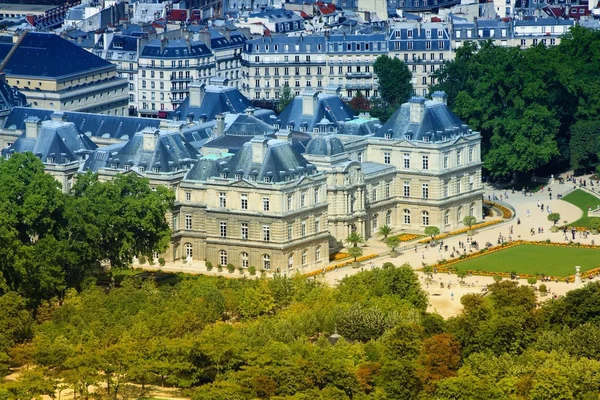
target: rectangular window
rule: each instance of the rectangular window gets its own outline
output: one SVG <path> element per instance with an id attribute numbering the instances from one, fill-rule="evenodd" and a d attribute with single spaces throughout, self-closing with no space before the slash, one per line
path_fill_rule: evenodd
<path id="1" fill-rule="evenodd" d="M 472 147 L 469 148 L 468 158 L 468 162 L 473 162 L 474 158 L 474 148 Z"/>
<path id="2" fill-rule="evenodd" d="M 443 157 L 443 168 L 446 169 L 448 168 L 449 164 L 449 156 L 448 154 L 444 154 Z"/>
<path id="3" fill-rule="evenodd" d="M 270 199 L 267 197 L 263 197 L 263 211 L 270 211 Z"/>
<path id="4" fill-rule="evenodd" d="M 187 230 L 191 230 L 193 226 L 192 221 L 192 215 L 190 214 L 186 214 L 185 217 L 185 229 Z"/>
<path id="5" fill-rule="evenodd" d="M 227 223 L 223 221 L 221 221 L 219 225 L 220 227 L 220 237 L 225 238 L 227 237 Z"/>
<path id="6" fill-rule="evenodd" d="M 384 164 L 390 164 L 391 162 L 391 153 L 389 152 L 384 152 Z"/>
<path id="7" fill-rule="evenodd" d="M 248 195 L 246 194 L 241 194 L 241 209 L 243 210 L 247 210 L 248 208 Z"/>
<path id="8" fill-rule="evenodd" d="M 293 204 L 293 196 L 290 194 L 288 194 L 287 197 L 287 209 L 288 211 L 292 210 Z"/>
<path id="9" fill-rule="evenodd" d="M 319 188 L 315 188 L 314 193 L 314 203 L 316 204 L 320 203 L 320 190 Z"/>
<path id="10" fill-rule="evenodd" d="M 191 200 L 191 192 L 185 192 L 185 200 L 186 202 L 190 202 Z"/>
<path id="11" fill-rule="evenodd" d="M 321 228 L 320 230 L 320 218 L 316 217 L 318 218 L 315 218 L 315 233 L 316 233 L 320 232 Z"/>
<path id="12" fill-rule="evenodd" d="M 371 199 L 373 202 L 377 201 L 377 190 L 376 188 L 372 190 L 371 195 Z"/>
<path id="13" fill-rule="evenodd" d="M 422 158 L 422 169 L 424 170 L 428 170 L 429 165 L 428 161 L 428 157 L 427 155 L 423 155 Z"/>
<path id="14" fill-rule="evenodd" d="M 463 193 L 462 192 L 462 180 L 460 179 L 458 179 L 457 184 L 457 194 Z"/>
<path id="15" fill-rule="evenodd" d="M 405 169 L 409 169 L 410 167 L 410 154 L 408 153 L 404 153 L 403 156 L 403 164 Z"/>
<path id="16" fill-rule="evenodd" d="M 391 187 L 390 182 L 385 182 L 384 186 L 385 190 L 385 198 L 390 198 L 391 194 Z"/>
<path id="17" fill-rule="evenodd" d="M 306 205 L 306 192 L 302 192 L 301 195 L 300 201 L 300 205 L 301 207 L 305 207 Z"/>
<path id="18" fill-rule="evenodd" d="M 404 197 L 410 197 L 410 182 L 408 181 L 404 181 L 403 186 L 403 193 Z"/>
<path id="19" fill-rule="evenodd" d="M 428 185 L 429 184 L 422 184 L 422 198 L 424 199 L 428 199 L 429 194 Z"/>
<path id="20" fill-rule="evenodd" d="M 263 241 L 270 241 L 270 226 L 268 225 L 263 225 Z"/>
<path id="21" fill-rule="evenodd" d="M 301 226 L 301 236 L 304 237 L 305 237 L 307 232 L 306 227 L 306 221 L 302 221 Z"/>
<path id="22" fill-rule="evenodd" d="M 461 164 L 461 156 L 462 150 L 457 150 L 457 155 L 456 159 L 457 161 L 457 166 L 460 166 Z"/>
<path id="23" fill-rule="evenodd" d="M 244 240 L 248 240 L 249 236 L 248 235 L 249 230 L 248 225 L 248 223 L 241 223 L 241 239 Z"/>
<path id="24" fill-rule="evenodd" d="M 292 240 L 293 238 L 293 224 L 288 224 L 287 230 L 288 236 L 288 240 Z"/>
<path id="25" fill-rule="evenodd" d="M 224 192 L 220 192 L 219 195 L 219 204 L 221 208 L 225 208 L 226 206 L 226 193 Z"/>

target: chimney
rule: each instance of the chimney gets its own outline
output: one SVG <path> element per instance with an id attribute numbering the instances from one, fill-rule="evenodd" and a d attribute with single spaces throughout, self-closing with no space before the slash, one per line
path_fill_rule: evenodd
<path id="1" fill-rule="evenodd" d="M 204 86 L 199 81 L 195 81 L 190 83 L 188 87 L 189 91 L 189 107 L 200 107 L 202 103 L 204 95 Z"/>
<path id="2" fill-rule="evenodd" d="M 216 122 L 216 136 L 218 137 L 223 135 L 225 127 L 224 116 L 223 114 L 218 114 L 215 116 Z"/>
<path id="3" fill-rule="evenodd" d="M 163 53 L 167 44 L 168 44 L 168 38 L 162 37 L 160 41 L 160 49 L 161 53 Z"/>
<path id="4" fill-rule="evenodd" d="M 207 119 L 207 115 L 206 114 L 202 114 L 199 118 L 199 120 L 198 118 L 199 123 L 205 123 Z"/>
<path id="5" fill-rule="evenodd" d="M 268 146 L 268 139 L 264 136 L 256 136 L 251 140 L 252 154 L 252 162 L 255 163 L 262 164 L 264 161 Z"/>
<path id="6" fill-rule="evenodd" d="M 432 100 L 438 102 L 442 103 L 447 105 L 447 96 L 445 92 L 443 91 L 435 91 L 432 95 Z"/>
<path id="7" fill-rule="evenodd" d="M 55 111 L 51 116 L 51 120 L 55 122 L 63 122 L 66 120 L 66 116 L 63 112 L 59 111 Z"/>
<path id="8" fill-rule="evenodd" d="M 247 116 L 254 116 L 254 113 L 255 109 L 251 107 L 249 107 L 244 110 L 244 111 Z"/>
<path id="9" fill-rule="evenodd" d="M 188 124 L 192 124 L 194 119 L 194 114 L 192 113 L 188 113 L 186 117 L 186 121 Z"/>
<path id="10" fill-rule="evenodd" d="M 203 42 L 207 47 L 212 48 L 211 45 L 211 37 L 210 33 L 208 29 L 205 29 L 198 32 L 198 34 L 199 40 Z"/>
<path id="11" fill-rule="evenodd" d="M 301 93 L 302 105 L 302 115 L 307 116 L 311 116 L 314 114 L 318 101 L 318 93 L 311 90 L 305 90 Z"/>
<path id="12" fill-rule="evenodd" d="M 26 131 L 25 129 L 27 139 L 32 139 L 36 140 L 38 137 L 39 129 L 41 125 L 41 121 L 39 118 L 35 117 L 29 117 L 25 119 Z"/>
<path id="13" fill-rule="evenodd" d="M 420 124 L 423 118 L 425 105 L 425 99 L 422 97 L 414 96 L 409 100 L 410 108 L 410 123 Z"/>
<path id="14" fill-rule="evenodd" d="M 143 151 L 154 151 L 156 147 L 160 133 L 160 131 L 152 128 L 146 128 L 142 130 L 143 138 Z"/>
<path id="15" fill-rule="evenodd" d="M 286 141 L 291 144 L 292 142 L 292 133 L 288 130 L 284 129 L 280 129 L 275 133 L 276 139 L 284 141 Z"/>
<path id="16" fill-rule="evenodd" d="M 114 33 L 104 32 L 106 33 L 103 33 L 103 48 L 106 52 L 108 50 L 112 41 L 114 34 Z"/>

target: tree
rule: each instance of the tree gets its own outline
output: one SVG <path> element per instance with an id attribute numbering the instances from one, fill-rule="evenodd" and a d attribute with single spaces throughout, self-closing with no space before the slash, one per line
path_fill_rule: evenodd
<path id="1" fill-rule="evenodd" d="M 440 234 L 440 229 L 436 226 L 427 226 L 424 231 L 425 235 L 430 236 L 432 241 L 436 238 L 434 237 Z"/>
<path id="2" fill-rule="evenodd" d="M 389 235 L 393 232 L 392 228 L 388 225 L 387 224 L 380 227 L 379 228 L 377 232 L 378 234 L 379 235 L 384 237 L 384 240 L 387 239 L 388 235 Z"/>
<path id="3" fill-rule="evenodd" d="M 349 106 L 356 112 L 368 112 L 371 108 L 370 102 L 367 98 L 366 99 L 360 90 L 356 92 L 356 94 L 348 103 Z"/>
<path id="4" fill-rule="evenodd" d="M 391 251 L 396 251 L 396 249 L 400 244 L 401 241 L 400 240 L 397 236 L 390 236 L 392 237 L 388 237 L 385 241 L 386 245 L 390 248 Z"/>
<path id="5" fill-rule="evenodd" d="M 600 218 L 596 218 L 598 217 L 591 219 L 589 224 L 591 229 L 593 229 L 600 230 Z"/>
<path id="6" fill-rule="evenodd" d="M 419 377 L 425 386 L 430 388 L 430 392 L 435 387 L 431 384 L 447 377 L 456 376 L 461 360 L 460 349 L 460 344 L 451 334 L 443 333 L 431 337 L 424 340 L 420 355 L 417 360 Z"/>
<path id="7" fill-rule="evenodd" d="M 584 169 L 584 172 L 592 165 L 597 162 L 600 157 L 600 121 L 586 121 L 582 120 L 571 126 L 570 131 L 571 135 L 569 143 L 570 157 L 571 166 L 575 171 Z"/>
<path id="8" fill-rule="evenodd" d="M 365 242 L 364 237 L 357 232 L 356 231 L 352 231 L 347 237 L 344 241 L 348 244 L 350 244 L 354 247 L 357 247 L 358 244 L 362 244 Z"/>
<path id="9" fill-rule="evenodd" d="M 357 258 L 363 255 L 363 250 L 359 247 L 351 247 L 348 249 L 348 253 L 354 260 L 354 262 L 357 262 Z"/>
<path id="10" fill-rule="evenodd" d="M 464 283 L 464 277 L 465 279 L 468 275 L 468 272 L 465 270 L 458 270 L 457 273 L 457 277 L 459 277 L 462 283 L 463 281 Z"/>
<path id="11" fill-rule="evenodd" d="M 279 112 L 282 112 L 294 99 L 291 89 L 288 85 L 284 85 L 279 98 L 278 106 Z"/>
<path id="12" fill-rule="evenodd" d="M 385 102 L 391 107 L 396 108 L 407 101 L 412 94 L 412 86 L 411 81 L 412 75 L 405 63 L 397 58 L 393 58 L 386 55 L 383 55 L 378 57 L 373 65 L 374 71 L 378 77 L 380 95 Z"/>
<path id="13" fill-rule="evenodd" d="M 552 214 L 548 214 L 547 219 L 552 222 L 553 222 L 553 225 L 557 225 L 556 224 L 560 219 L 561 218 L 560 213 L 550 213 Z"/>
<path id="14" fill-rule="evenodd" d="M 533 277 L 531 277 L 527 279 L 527 282 L 531 285 L 535 285 L 537 281 L 537 278 Z"/>
<path id="15" fill-rule="evenodd" d="M 468 215 L 464 217 L 462 223 L 466 226 L 471 230 L 473 225 L 477 222 L 477 220 L 475 216 Z"/>

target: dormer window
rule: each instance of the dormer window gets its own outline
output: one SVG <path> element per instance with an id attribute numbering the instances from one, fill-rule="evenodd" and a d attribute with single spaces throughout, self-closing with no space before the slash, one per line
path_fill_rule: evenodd
<path id="1" fill-rule="evenodd" d="M 111 169 L 118 169 L 118 164 L 111 164 Z"/>
<path id="2" fill-rule="evenodd" d="M 227 177 L 227 173 L 220 173 L 220 177 L 223 179 L 226 179 Z"/>
<path id="3" fill-rule="evenodd" d="M 130 168 L 130 165 L 126 164 L 125 166 L 125 170 L 127 171 L 130 170 L 131 166 Z"/>
<path id="4" fill-rule="evenodd" d="M 54 158 L 50 157 L 47 158 L 47 163 L 52 164 L 54 163 Z"/>
<path id="5" fill-rule="evenodd" d="M 392 137 L 393 136 L 389 133 L 385 133 L 384 136 L 385 139 L 391 139 Z"/>
<path id="6" fill-rule="evenodd" d="M 411 140 L 411 135 L 404 135 L 404 138 L 407 140 Z"/>
<path id="7" fill-rule="evenodd" d="M 265 183 L 270 183 L 271 181 L 271 177 L 267 176 L 266 175 L 263 179 Z"/>
<path id="8" fill-rule="evenodd" d="M 235 174 L 235 179 L 238 180 L 242 180 L 242 175 L 240 174 Z"/>
<path id="9" fill-rule="evenodd" d="M 145 167 L 141 166 L 139 168 L 139 172 L 144 172 L 145 171 Z"/>
<path id="10" fill-rule="evenodd" d="M 250 181 L 254 181 L 252 182 L 256 181 L 256 176 L 254 175 L 250 175 Z"/>
<path id="11" fill-rule="evenodd" d="M 160 168 L 158 167 L 153 167 L 152 170 L 153 173 L 159 173 Z"/>
<path id="12" fill-rule="evenodd" d="M 423 139 L 424 142 L 429 142 L 429 138 L 430 139 L 428 136 L 424 136 Z"/>

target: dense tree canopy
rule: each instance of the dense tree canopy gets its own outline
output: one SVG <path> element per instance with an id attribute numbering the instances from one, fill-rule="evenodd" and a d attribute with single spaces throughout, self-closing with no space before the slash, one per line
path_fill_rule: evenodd
<path id="1" fill-rule="evenodd" d="M 133 257 L 139 254 L 151 256 L 152 252 L 166 250 L 170 236 L 170 230 L 165 219 L 165 214 L 172 205 L 173 194 L 161 186 L 152 191 L 147 181 L 133 174 L 117 176 L 113 181 L 100 182 L 96 175 L 88 174 L 80 177 L 70 194 L 63 194 L 57 181 L 48 174 L 44 173 L 41 161 L 31 153 L 13 155 L 9 160 L 0 160 L 0 294 L 15 291 L 23 295 L 30 305 L 35 306 L 56 296 L 62 297 L 67 288 L 81 289 L 86 279 L 96 274 L 102 260 L 108 260 L 112 267 L 123 267 L 130 264 Z"/>
<path id="2" fill-rule="evenodd" d="M 572 165 L 576 168 L 586 167 L 590 161 L 597 162 L 596 154 L 590 159 L 590 155 L 598 152 L 576 139 L 570 144 L 572 132 L 580 134 L 582 129 L 590 130 L 588 125 L 572 127 L 575 122 L 594 120 L 600 107 L 600 76 L 596 73 L 600 63 L 600 32 L 578 26 L 571 29 L 558 46 L 548 48 L 541 44 L 527 49 L 515 47 L 495 46 L 490 41 L 480 45 L 468 42 L 457 50 L 455 59 L 435 73 L 439 83 L 432 90 L 444 90 L 449 96 L 449 103 L 455 112 L 474 129 L 482 132 L 485 168 L 494 176 L 508 176 L 516 173 L 526 174 L 541 170 L 554 170 Z"/>

